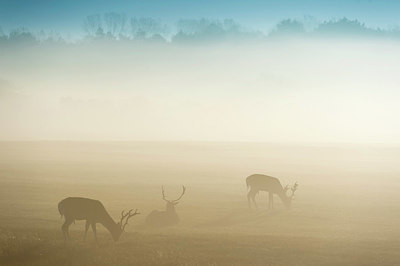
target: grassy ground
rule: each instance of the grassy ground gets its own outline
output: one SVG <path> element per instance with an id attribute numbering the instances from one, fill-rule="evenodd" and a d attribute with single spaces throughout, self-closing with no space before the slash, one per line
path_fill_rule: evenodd
<path id="1" fill-rule="evenodd" d="M 301 237 L 275 236 L 249 236 L 225 234 L 175 233 L 127 233 L 119 243 L 113 243 L 108 235 L 102 233 L 98 245 L 91 241 L 85 242 L 81 240 L 82 232 L 73 234 L 75 239 L 65 245 L 61 240 L 59 232 L 52 230 L 11 230 L 2 232 L 1 248 L 1 263 L 8 264 L 63 265 L 139 265 L 152 264 L 175 265 L 280 265 L 290 264 L 301 265 L 353 265 L 357 264 L 370 265 L 397 265 L 400 258 L 398 251 L 399 241 L 390 241 L 386 240 L 378 241 Z"/>
<path id="2" fill-rule="evenodd" d="M 0 143 L 0 264 L 10 265 L 190 265 L 400 265 L 400 232 L 399 181 L 398 150 L 393 148 L 337 147 L 296 147 L 232 144 L 164 144 L 142 143 Z M 122 209 L 138 208 L 142 214 L 133 218 L 118 243 L 114 243 L 109 233 L 99 226 L 99 244 L 94 242 L 91 230 L 87 242 L 83 241 L 84 222 L 80 221 L 71 226 L 71 242 L 63 243 L 60 227 L 62 223 L 56 204 L 66 196 L 83 196 L 100 199 L 115 220 Z M 262 193 L 258 196 L 259 210 L 247 209 L 245 176 L 257 172 L 279 176 L 284 184 L 298 181 L 300 185 L 296 199 L 291 210 L 285 210 L 277 197 L 275 210 L 265 210 L 267 195 Z M 164 209 L 160 191 L 161 184 L 165 185 L 167 196 L 179 195 L 182 183 L 188 187 L 187 193 L 177 207 L 181 220 L 180 226 L 158 229 L 143 227 L 145 216 L 154 209 Z"/>

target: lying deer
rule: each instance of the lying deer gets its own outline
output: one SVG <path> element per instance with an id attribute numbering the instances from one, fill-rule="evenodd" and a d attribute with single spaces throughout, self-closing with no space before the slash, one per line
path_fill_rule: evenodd
<path id="1" fill-rule="evenodd" d="M 182 186 L 182 193 L 178 199 L 172 200 L 167 200 L 165 194 L 163 186 L 162 189 L 162 199 L 167 202 L 166 203 L 166 210 L 164 211 L 155 210 L 150 213 L 147 217 L 146 220 L 146 224 L 152 226 L 167 226 L 174 225 L 179 223 L 179 218 L 175 210 L 175 206 L 179 203 L 178 201 L 182 198 L 185 193 L 186 189 L 185 186 Z"/>
<path id="2" fill-rule="evenodd" d="M 257 205 L 255 199 L 256 194 L 260 191 L 264 191 L 269 192 L 269 208 L 273 208 L 273 194 L 277 194 L 288 209 L 291 207 L 291 203 L 294 197 L 294 194 L 298 186 L 297 182 L 290 188 L 292 193 L 288 197 L 287 192 L 289 189 L 289 185 L 283 187 L 280 182 L 277 178 L 265 175 L 257 174 L 246 177 L 246 182 L 248 189 L 250 186 L 250 190 L 247 194 L 249 209 L 251 206 L 250 198 L 257 209 Z"/>
<path id="3" fill-rule="evenodd" d="M 86 198 L 76 197 L 68 197 L 59 202 L 58 207 L 60 214 L 66 218 L 62 228 L 63 235 L 65 240 L 69 239 L 69 226 L 76 220 L 86 220 L 84 240 L 86 240 L 86 236 L 90 224 L 97 242 L 96 223 L 102 224 L 111 234 L 114 240 L 117 241 L 127 225 L 130 218 L 140 213 L 136 211 L 132 213 L 133 209 L 126 213 L 122 210 L 120 222 L 116 223 L 108 213 L 103 205 L 100 201 Z"/>

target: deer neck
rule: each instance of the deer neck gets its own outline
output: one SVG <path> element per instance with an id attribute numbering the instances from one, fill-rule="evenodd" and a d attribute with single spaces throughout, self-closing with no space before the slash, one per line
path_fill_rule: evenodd
<path id="1" fill-rule="evenodd" d="M 98 222 L 100 223 L 109 231 L 112 233 L 113 233 L 118 226 L 108 213 Z"/>
<path id="2" fill-rule="evenodd" d="M 169 205 L 171 206 L 167 205 L 166 208 L 166 212 L 169 213 L 175 213 L 175 206 L 173 205 Z"/>

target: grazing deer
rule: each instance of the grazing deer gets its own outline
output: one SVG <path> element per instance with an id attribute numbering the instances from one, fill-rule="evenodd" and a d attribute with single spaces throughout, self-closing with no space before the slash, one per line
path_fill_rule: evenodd
<path id="1" fill-rule="evenodd" d="M 117 241 L 124 230 L 130 218 L 140 213 L 136 211 L 132 213 L 133 209 L 126 213 L 122 210 L 120 222 L 116 223 L 115 222 L 108 213 L 103 205 L 100 201 L 86 198 L 76 197 L 68 197 L 59 202 L 58 207 L 60 214 L 65 217 L 65 221 L 61 228 L 64 236 L 65 240 L 69 239 L 69 226 L 76 220 L 86 220 L 84 240 L 86 237 L 89 225 L 91 225 L 97 243 L 96 223 L 101 223 L 111 234 L 114 240 Z M 124 218 L 125 222 L 123 224 Z"/>
<path id="2" fill-rule="evenodd" d="M 285 206 L 289 209 L 291 205 L 292 199 L 294 198 L 294 194 L 298 186 L 297 182 L 290 188 L 292 193 L 289 197 L 286 192 L 289 190 L 289 186 L 282 187 L 281 183 L 277 178 L 265 175 L 257 174 L 247 176 L 246 180 L 247 188 L 251 187 L 247 195 L 249 208 L 251 208 L 251 204 L 250 199 L 252 200 L 257 209 L 257 205 L 255 199 L 256 194 L 260 191 L 265 191 L 269 193 L 269 202 L 268 207 L 273 209 L 273 194 L 277 194 L 281 199 Z"/>
<path id="3" fill-rule="evenodd" d="M 172 200 L 167 200 L 165 194 L 163 186 L 162 189 L 162 199 L 167 202 L 166 203 L 166 210 L 164 211 L 155 210 L 150 213 L 146 218 L 146 224 L 152 226 L 167 226 L 174 225 L 178 223 L 179 223 L 179 218 L 175 210 L 175 206 L 179 203 L 178 201 L 182 198 L 185 193 L 186 189 L 185 186 L 182 186 L 182 193 L 178 199 Z"/>

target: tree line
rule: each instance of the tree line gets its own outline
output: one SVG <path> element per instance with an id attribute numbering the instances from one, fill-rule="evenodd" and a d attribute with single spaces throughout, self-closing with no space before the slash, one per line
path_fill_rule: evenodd
<path id="1" fill-rule="evenodd" d="M 357 20 L 353 20 L 346 18 L 326 21 L 317 24 L 311 29 L 306 29 L 304 23 L 295 19 L 285 19 L 276 24 L 273 29 L 266 32 L 259 30 L 248 29 L 231 19 L 180 19 L 172 26 L 162 22 L 161 20 L 146 17 L 142 18 L 132 17 L 128 17 L 124 14 L 110 12 L 112 13 L 98 14 L 87 16 L 83 22 L 82 27 L 84 34 L 77 40 L 72 41 L 75 42 L 82 42 L 104 40 L 113 41 L 132 41 L 173 42 L 196 43 L 222 41 L 257 40 L 296 37 L 296 38 L 323 37 L 362 37 L 400 39 L 400 28 L 387 29 L 372 28 Z M 9 43 L 12 44 L 18 43 L 31 44 L 48 42 L 61 43 L 72 42 L 58 32 L 47 32 L 43 30 L 35 33 L 25 28 L 15 29 L 6 34 L 0 26 L 0 43 L 5 44 Z"/>

